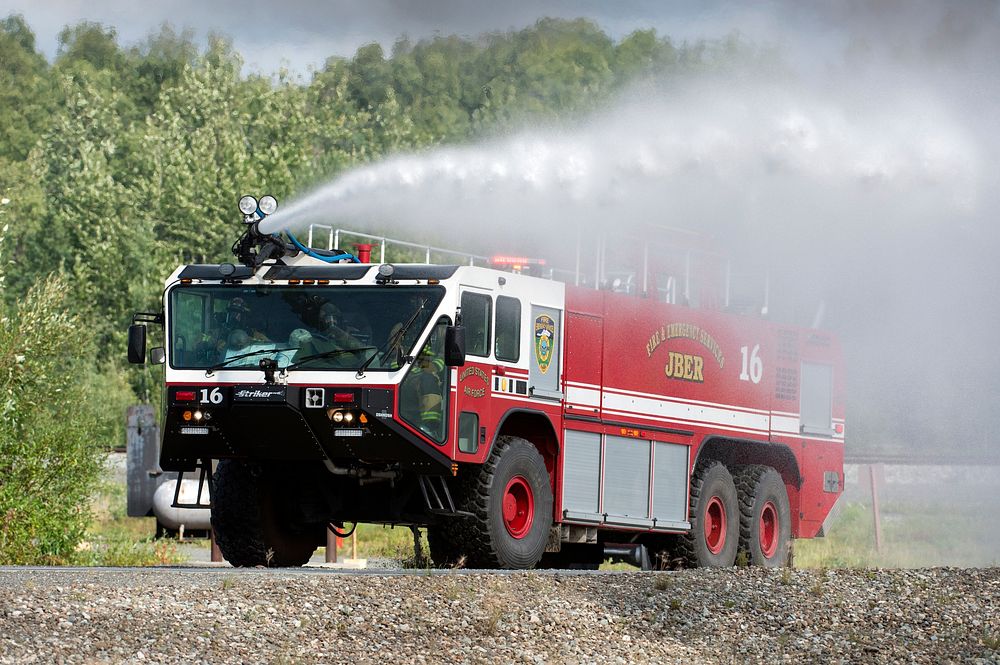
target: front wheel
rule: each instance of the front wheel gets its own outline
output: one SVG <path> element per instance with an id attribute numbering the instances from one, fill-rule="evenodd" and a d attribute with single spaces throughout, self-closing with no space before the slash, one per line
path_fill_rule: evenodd
<path id="1" fill-rule="evenodd" d="M 740 515 L 736 489 L 732 476 L 726 466 L 720 462 L 710 462 L 697 470 L 692 478 L 690 492 L 690 518 L 691 530 L 680 538 L 680 552 L 688 565 L 699 567 L 728 567 L 735 563 L 739 542 Z"/>
<path id="2" fill-rule="evenodd" d="M 747 552 L 749 564 L 767 567 L 780 567 L 786 565 L 790 556 L 790 531 L 791 521 L 790 507 L 786 489 L 781 477 L 775 469 L 761 465 L 753 465 L 741 468 L 735 478 L 738 489 L 740 504 L 740 549 Z"/>
<path id="3" fill-rule="evenodd" d="M 515 437 L 500 437 L 490 457 L 466 486 L 463 499 L 464 507 L 474 515 L 464 521 L 460 541 L 464 544 L 470 565 L 489 568 L 525 569 L 534 567 L 543 556 L 552 523 L 552 495 L 549 477 L 543 458 L 536 448 L 526 440 Z"/>
<path id="4" fill-rule="evenodd" d="M 211 519 L 217 543 L 225 559 L 235 567 L 278 567 L 301 566 L 308 562 L 319 541 L 314 530 L 299 529 L 288 519 L 287 510 L 283 510 L 288 498 L 284 493 L 290 484 L 280 482 L 277 476 L 266 473 L 259 465 L 236 460 L 220 460 L 213 478 L 213 505 Z"/>

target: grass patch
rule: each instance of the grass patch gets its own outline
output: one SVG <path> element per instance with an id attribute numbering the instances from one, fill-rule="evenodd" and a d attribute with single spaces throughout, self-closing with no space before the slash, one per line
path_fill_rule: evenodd
<path id="1" fill-rule="evenodd" d="M 831 525 L 827 537 L 795 541 L 795 567 L 800 568 L 846 567 L 851 568 L 879 567 L 908 568 L 935 566 L 975 566 L 996 565 L 1000 560 L 995 547 L 985 537 L 981 519 L 963 509 L 940 502 L 928 502 L 922 504 L 891 502 L 884 502 L 881 507 L 882 541 L 881 553 L 875 550 L 874 525 L 870 504 L 857 502 L 845 504 Z"/>
<path id="2" fill-rule="evenodd" d="M 410 528 L 399 526 L 393 527 L 374 524 L 359 524 L 356 529 L 357 539 L 357 558 L 385 558 L 412 561 L 414 557 L 413 537 Z M 351 553 L 351 538 L 346 538 L 338 552 L 341 557 L 349 557 Z M 429 547 L 426 536 L 426 530 L 421 530 L 421 546 L 425 556 L 429 556 Z"/>
<path id="3" fill-rule="evenodd" d="M 861 504 L 846 504 L 824 538 L 794 541 L 794 559 L 796 568 L 820 568 L 824 567 L 843 568 L 859 568 L 876 566 L 877 559 L 874 547 L 874 533 L 870 508 Z"/>
<path id="4" fill-rule="evenodd" d="M 73 564 L 88 566 L 144 566 L 180 563 L 184 558 L 178 553 L 176 543 L 167 539 L 155 540 L 156 521 L 154 517 L 137 518 L 127 517 L 127 489 L 123 482 L 112 477 L 112 472 L 106 472 L 92 501 L 91 508 L 93 519 L 81 544 L 74 556 Z"/>

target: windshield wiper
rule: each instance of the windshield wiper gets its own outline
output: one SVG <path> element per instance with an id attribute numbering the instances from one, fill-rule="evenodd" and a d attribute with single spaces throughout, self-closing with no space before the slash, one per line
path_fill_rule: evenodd
<path id="1" fill-rule="evenodd" d="M 227 359 L 210 367 L 205 370 L 206 377 L 211 376 L 214 371 L 225 367 L 235 361 L 257 355 L 272 353 L 277 353 L 297 350 L 296 346 L 291 348 L 260 349 L 237 355 Z"/>
<path id="2" fill-rule="evenodd" d="M 342 354 L 353 353 L 370 350 L 377 351 L 376 347 L 370 346 L 364 346 L 345 349 L 339 349 L 313 354 L 305 357 L 283 368 L 283 372 L 295 369 L 309 362 L 316 360 L 335 357 Z"/>
<path id="3" fill-rule="evenodd" d="M 400 347 L 397 352 L 401 355 L 401 345 L 405 335 L 411 326 L 415 321 L 427 302 L 427 299 L 422 299 L 419 306 L 402 327 L 393 335 L 388 339 L 385 345 L 365 361 L 357 371 L 357 378 L 363 377 L 364 372 L 379 355 L 383 355 L 394 347 Z"/>

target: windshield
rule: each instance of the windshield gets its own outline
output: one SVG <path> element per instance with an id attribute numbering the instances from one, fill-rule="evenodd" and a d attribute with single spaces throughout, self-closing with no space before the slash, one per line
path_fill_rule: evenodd
<path id="1" fill-rule="evenodd" d="M 170 365 L 174 368 L 203 369 L 224 367 L 228 369 L 258 369 L 261 359 L 275 359 L 280 369 L 294 364 L 298 370 L 348 370 L 362 368 L 374 371 L 399 369 L 405 357 L 413 354 L 413 347 L 443 296 L 443 287 L 321 286 L 249 286 L 192 285 L 177 287 L 171 292 L 169 306 Z"/>

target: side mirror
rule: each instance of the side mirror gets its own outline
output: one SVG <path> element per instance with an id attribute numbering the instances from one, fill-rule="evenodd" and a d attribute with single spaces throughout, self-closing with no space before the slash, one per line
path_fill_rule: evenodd
<path id="1" fill-rule="evenodd" d="M 128 330 L 128 361 L 133 364 L 144 364 L 146 353 L 146 326 L 139 324 L 131 324 Z"/>
<path id="2" fill-rule="evenodd" d="M 163 364 L 165 363 L 165 347 L 155 347 L 150 350 L 149 355 L 149 362 L 154 365 Z"/>
<path id="3" fill-rule="evenodd" d="M 446 366 L 453 367 L 458 367 L 465 364 L 466 351 L 465 334 L 464 326 L 459 325 L 452 325 L 446 329 L 444 358 Z"/>

